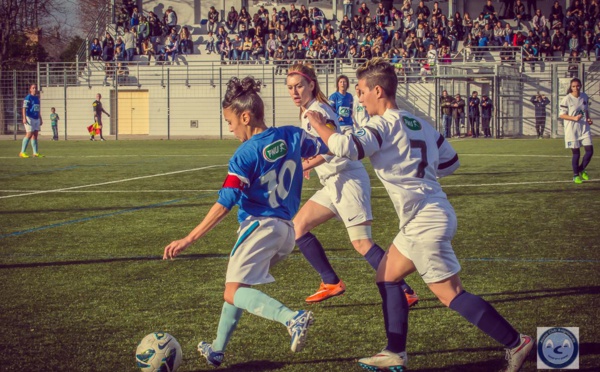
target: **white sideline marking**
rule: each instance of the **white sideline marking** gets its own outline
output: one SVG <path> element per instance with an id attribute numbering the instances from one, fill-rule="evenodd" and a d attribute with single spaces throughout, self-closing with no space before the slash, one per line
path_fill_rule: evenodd
<path id="1" fill-rule="evenodd" d="M 72 188 L 59 189 L 53 190 L 43 190 L 31 192 L 33 190 L 0 190 L 0 193 L 17 193 L 30 192 L 29 194 L 17 195 L 12 196 L 22 196 L 34 194 L 49 193 L 55 192 L 58 193 L 97 193 L 97 190 L 72 190 L 78 188 L 89 187 L 114 183 L 122 182 L 139 179 L 192 171 L 204 169 L 217 166 L 211 166 L 209 167 L 199 168 L 162 174 L 146 176 L 135 178 L 90 185 L 77 186 Z M 494 183 L 478 184 L 443 185 L 442 188 L 471 187 L 504 186 L 534 185 L 537 184 L 549 184 L 572 183 L 572 180 L 562 180 L 558 181 L 541 181 L 519 182 Z M 176 190 L 102 190 L 102 193 L 150 193 L 199 192 L 217 192 L 221 189 L 194 189 Z M 316 191 L 322 188 L 303 188 L 303 190 L 310 191 Z M 584 181 L 584 183 L 595 182 L 600 182 L 600 178 L 594 180 Z M 384 189 L 384 186 L 372 186 L 371 189 Z M 12 197 L 10 196 L 3 196 L 2 198 Z"/>
<path id="2" fill-rule="evenodd" d="M 29 190 L 25 193 L 14 195 L 0 196 L 0 199 L 4 199 L 8 198 L 26 196 L 48 193 L 61 192 L 83 188 L 99 186 L 105 185 L 125 182 L 138 180 L 143 179 L 170 175 L 183 173 L 190 172 L 212 168 L 219 167 L 228 166 L 226 165 L 212 165 L 210 166 L 190 169 L 170 172 L 162 173 L 151 175 L 142 176 L 119 180 L 105 182 L 93 184 L 76 186 L 58 189 L 29 192 Z M 133 191 L 138 193 L 138 190 Z"/>
<path id="3" fill-rule="evenodd" d="M 471 153 L 459 153 L 459 157 L 462 156 L 483 156 L 504 157 L 531 157 L 552 158 L 571 158 L 571 155 L 544 155 L 538 154 L 540 155 L 530 154 L 491 154 L 485 153 L 487 154 Z"/>

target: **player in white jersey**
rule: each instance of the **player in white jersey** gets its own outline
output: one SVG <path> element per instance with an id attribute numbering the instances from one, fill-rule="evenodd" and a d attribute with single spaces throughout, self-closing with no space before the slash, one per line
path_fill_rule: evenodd
<path id="1" fill-rule="evenodd" d="M 356 93 L 354 97 L 353 104 L 353 120 L 355 131 L 356 131 L 363 127 L 369 121 L 369 116 L 364 107 L 359 101 L 359 96 L 358 83 L 355 86 Z"/>
<path id="2" fill-rule="evenodd" d="M 307 160 L 302 166 L 308 172 L 314 168 L 323 187 L 314 194 L 302 207 L 294 219 L 296 243 L 304 256 L 320 275 L 322 280 L 319 290 L 305 300 L 310 303 L 319 302 L 344 293 L 345 285 L 333 269 L 320 242 L 310 231 L 316 227 L 333 218 L 341 219 L 344 223 L 353 246 L 375 270 L 386 252 L 373 241 L 371 235 L 371 223 L 372 219 L 370 197 L 371 186 L 369 176 L 361 162 L 328 155 L 322 155 Z M 341 134 L 338 116 L 329 105 L 327 99 L 320 89 L 314 69 L 309 65 L 299 63 L 289 67 L 287 85 L 289 93 L 296 106 L 300 107 L 302 126 L 309 134 L 316 135 L 304 113 L 308 110 L 320 112 L 327 119 L 327 126 Z M 418 297 L 406 283 L 402 282 L 403 290 L 411 306 L 418 302 Z"/>
<path id="3" fill-rule="evenodd" d="M 357 70 L 361 101 L 365 106 L 371 118 L 367 125 L 354 135 L 341 135 L 328 128 L 322 115 L 317 112 L 307 112 L 310 123 L 328 145 L 333 154 L 355 160 L 370 157 L 373 168 L 384 185 L 394 205 L 400 220 L 399 231 L 377 271 L 376 280 L 381 296 L 388 344 L 383 351 L 371 357 L 358 360 L 361 367 L 374 371 L 379 370 L 403 371 L 407 366 L 406 343 L 408 324 L 408 306 L 398 281 L 417 270 L 431 290 L 443 304 L 456 311 L 466 319 L 507 348 L 508 371 L 518 371 L 535 343 L 531 337 L 519 334 L 488 302 L 464 290 L 458 275 L 460 266 L 450 243 L 457 230 L 456 214 L 436 178 L 452 174 L 459 166 L 458 156 L 449 143 L 427 122 L 399 109 L 396 103 L 397 79 L 393 66 L 378 57 L 368 62 Z"/>
<path id="4" fill-rule="evenodd" d="M 251 286 L 275 281 L 269 273 L 270 267 L 290 254 L 294 248 L 294 231 L 291 219 L 297 212 L 300 202 L 302 183 L 302 159 L 327 152 L 321 141 L 297 127 L 289 126 L 267 128 L 264 122 L 264 104 L 259 94 L 261 82 L 248 77 L 241 81 L 234 77 L 229 82 L 223 104 L 223 114 L 230 130 L 242 143 L 230 160 L 228 173 L 217 201 L 200 224 L 183 239 L 171 242 L 164 250 L 163 259 L 173 258 L 214 228 L 235 205 L 239 205 L 238 218 L 240 224 L 238 240 L 233 248 L 229 258 L 222 311 L 216 338 L 212 343 L 200 342 L 197 349 L 210 365 L 217 367 L 223 362 L 225 348 L 244 310 L 256 315 L 279 322 L 286 326 L 291 338 L 291 351 L 300 352 L 305 343 L 308 328 L 314 319 L 311 311 L 292 311 L 276 300 Z"/>
<path id="5" fill-rule="evenodd" d="M 560 114 L 559 118 L 564 120 L 565 146 L 571 149 L 572 153 L 573 182 L 580 185 L 584 180 L 589 180 L 589 176 L 586 169 L 591 160 L 593 153 L 593 147 L 590 128 L 593 122 L 589 115 L 589 99 L 587 95 L 581 91 L 582 84 L 580 80 L 576 78 L 571 80 L 569 89 L 566 96 L 561 100 L 559 110 Z M 582 146 L 585 150 L 585 154 L 580 165 L 580 149 Z"/>

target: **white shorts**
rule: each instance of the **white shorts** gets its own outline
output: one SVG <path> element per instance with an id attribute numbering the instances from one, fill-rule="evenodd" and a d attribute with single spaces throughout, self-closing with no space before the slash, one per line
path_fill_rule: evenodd
<path id="1" fill-rule="evenodd" d="M 592 146 L 592 140 L 589 125 L 590 124 L 570 123 L 564 126 L 565 148 L 575 149 L 579 148 L 583 146 Z"/>
<path id="2" fill-rule="evenodd" d="M 369 176 L 365 169 L 363 167 L 351 170 L 345 170 L 337 174 L 326 179 L 324 187 L 316 192 L 310 199 L 312 201 L 329 209 L 336 214 L 337 218 L 342 220 L 346 227 L 358 225 L 366 221 L 372 220 L 371 201 L 371 189 Z"/>
<path id="3" fill-rule="evenodd" d="M 457 231 L 457 222 L 455 213 L 450 203 L 445 199 L 423 200 L 422 205 L 417 213 L 401 230 L 393 242 L 394 246 L 406 257 L 412 261 L 425 283 L 435 283 L 446 279 L 458 273 L 461 268 L 452 247 L 451 241 Z"/>
<path id="4" fill-rule="evenodd" d="M 226 275 L 226 284 L 231 282 L 252 285 L 270 283 L 276 280 L 269 274 L 270 267 L 285 258 L 293 251 L 295 244 L 295 236 L 292 222 L 276 218 L 260 217 L 251 217 L 241 223 L 238 232 L 238 239 L 231 252 Z"/>
<path id="5" fill-rule="evenodd" d="M 32 117 L 27 117 L 26 120 L 27 120 L 27 124 L 24 124 L 26 132 L 28 132 L 39 131 L 41 126 L 40 122 L 41 122 L 39 118 L 38 119 L 30 118 Z"/>

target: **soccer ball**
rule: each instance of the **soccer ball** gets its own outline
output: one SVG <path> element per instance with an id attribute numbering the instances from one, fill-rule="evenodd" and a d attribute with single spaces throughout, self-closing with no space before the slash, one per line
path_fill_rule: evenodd
<path id="1" fill-rule="evenodd" d="M 182 350 L 180 345 L 176 339 L 170 334 L 163 332 L 156 332 L 146 335 L 141 341 L 137 347 L 136 354 L 136 362 L 141 371 L 148 372 L 175 372 L 179 367 L 182 360 Z"/>

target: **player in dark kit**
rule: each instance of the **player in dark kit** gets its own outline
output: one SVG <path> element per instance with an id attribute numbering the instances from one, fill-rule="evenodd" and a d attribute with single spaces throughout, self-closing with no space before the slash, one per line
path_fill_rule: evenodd
<path id="1" fill-rule="evenodd" d="M 94 120 L 98 125 L 100 137 L 101 141 L 105 141 L 102 134 L 102 113 L 105 113 L 110 118 L 110 114 L 104 110 L 101 101 L 101 94 L 98 93 L 96 96 L 96 100 L 93 103 L 94 116 Z M 90 141 L 95 141 L 94 136 L 92 133 L 91 136 Z"/>

